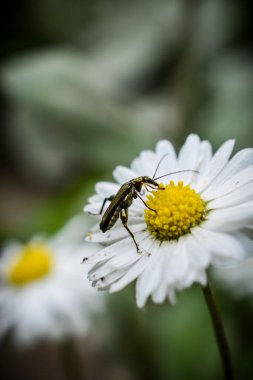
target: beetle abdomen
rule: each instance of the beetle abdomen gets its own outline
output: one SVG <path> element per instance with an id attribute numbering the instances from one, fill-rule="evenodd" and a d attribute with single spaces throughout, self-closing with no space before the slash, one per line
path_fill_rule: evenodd
<path id="1" fill-rule="evenodd" d="M 106 231 L 111 229 L 115 224 L 119 217 L 119 214 L 121 210 L 121 207 L 118 207 L 111 218 L 110 219 L 108 218 L 105 220 L 102 219 L 101 223 L 100 224 L 100 229 L 103 231 L 101 232 L 106 232 Z"/>

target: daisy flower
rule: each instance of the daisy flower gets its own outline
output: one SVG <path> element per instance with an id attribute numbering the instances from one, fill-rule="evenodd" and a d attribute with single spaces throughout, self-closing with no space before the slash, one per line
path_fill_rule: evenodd
<path id="1" fill-rule="evenodd" d="M 30 345 L 41 339 L 60 340 L 69 336 L 86 334 L 90 330 L 92 312 L 98 311 L 102 305 L 102 298 L 95 290 L 90 287 L 89 280 L 85 281 L 80 263 L 87 249 L 91 253 L 97 251 L 97 246 L 92 247 L 86 243 L 82 243 L 83 227 L 86 220 L 82 217 L 77 217 L 70 221 L 57 235 L 50 239 L 35 237 L 26 244 L 15 242 L 9 243 L 3 248 L 0 263 L 0 337 L 10 331 L 13 341 L 18 345 Z"/>
<path id="2" fill-rule="evenodd" d="M 86 258 L 93 266 L 89 273 L 89 278 L 97 289 L 107 289 L 111 292 L 117 292 L 136 279 L 136 295 L 138 307 L 143 307 L 149 295 L 155 303 L 162 303 L 167 296 L 171 302 L 175 302 L 175 291 L 189 287 L 194 283 L 207 284 L 207 269 L 210 265 L 219 266 L 226 266 L 243 259 L 252 251 L 252 241 L 245 232 L 253 228 L 253 149 L 244 149 L 230 159 L 234 144 L 234 140 L 227 140 L 214 155 L 209 141 L 201 141 L 197 135 L 191 133 L 177 155 L 170 141 L 164 140 L 157 142 L 155 151 L 144 151 L 132 162 L 131 167 L 117 166 L 113 173 L 116 183 L 101 182 L 96 185 L 96 194 L 89 199 L 89 203 L 84 210 L 90 213 L 99 213 L 104 199 L 116 194 L 124 183 L 141 176 L 157 177 L 157 182 L 162 175 L 161 183 L 150 192 L 147 186 L 143 186 L 140 195 L 142 200 L 137 197 L 128 209 L 128 226 L 135 239 L 130 236 L 120 219 L 109 230 L 102 232 L 97 224 L 88 235 L 87 240 L 104 245 L 102 249 Z M 138 253 L 134 240 L 139 248 Z M 105 208 L 109 207 L 107 202 Z"/>

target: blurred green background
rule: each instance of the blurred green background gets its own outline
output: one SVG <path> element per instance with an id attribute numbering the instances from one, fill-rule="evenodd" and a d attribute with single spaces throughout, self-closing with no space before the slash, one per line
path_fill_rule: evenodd
<path id="1" fill-rule="evenodd" d="M 236 138 L 236 150 L 252 145 L 253 93 L 252 2 L 244 0 L 156 0 L 119 1 L 113 0 L 18 0 L 4 3 L 0 16 L 0 119 L 1 127 L 0 202 L 1 242 L 14 237 L 25 241 L 38 232 L 54 233 L 72 216 L 81 211 L 97 180 L 112 180 L 112 169 L 119 164 L 128 165 L 141 149 L 153 148 L 158 139 L 169 138 L 178 149 L 189 133 L 194 132 L 211 141 L 215 149 L 228 138 Z M 120 293 L 109 297 L 107 311 L 99 321 L 96 336 L 74 343 L 79 347 L 80 361 L 84 368 L 84 379 L 136 380 L 167 379 L 222 379 L 222 372 L 209 318 L 201 292 L 197 286 L 180 294 L 176 306 L 148 304 L 144 310 L 138 310 L 135 305 L 134 286 L 130 287 Z M 232 351 L 235 370 L 238 379 L 253 379 L 253 365 L 252 299 L 235 300 L 230 293 L 216 284 L 217 297 L 224 317 Z M 6 339 L 0 347 L 1 376 L 3 380 L 65 378 L 54 345 L 41 344 L 33 349 L 22 351 L 14 349 Z"/>

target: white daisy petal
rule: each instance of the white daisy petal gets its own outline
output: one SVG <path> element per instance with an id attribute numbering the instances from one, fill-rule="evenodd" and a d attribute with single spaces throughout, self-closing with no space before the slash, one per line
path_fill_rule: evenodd
<path id="1" fill-rule="evenodd" d="M 192 277 L 191 281 L 188 282 L 188 286 L 192 285 L 192 284 L 197 282 L 203 286 L 205 286 L 207 283 L 207 276 L 206 271 L 202 270 L 204 269 L 200 269 L 195 272 L 194 277 L 192 275 Z M 181 290 L 180 288 L 177 289 Z"/>
<path id="2" fill-rule="evenodd" d="M 110 285 L 114 283 L 120 279 L 131 267 L 132 266 L 117 270 L 116 270 L 110 273 L 106 276 L 99 279 L 92 284 L 95 287 L 99 290 L 110 290 Z"/>
<path id="3" fill-rule="evenodd" d="M 109 243 L 114 242 L 118 240 L 126 237 L 130 235 L 129 234 L 127 230 L 121 225 L 118 226 L 120 227 L 113 226 L 115 227 L 111 229 L 105 232 L 105 233 L 101 232 L 93 233 L 89 235 L 88 240 L 93 242 L 106 244 Z M 131 225 L 131 229 L 132 233 L 136 233 L 138 232 L 146 229 L 146 224 L 142 222 L 142 223 Z"/>
<path id="4" fill-rule="evenodd" d="M 164 246 L 164 250 L 166 250 L 167 254 L 167 263 L 165 264 L 166 268 L 166 273 L 167 281 L 168 285 L 171 285 L 171 283 L 177 282 L 178 274 L 179 272 L 180 274 L 180 267 L 179 269 L 180 264 L 180 260 L 178 260 L 178 258 L 176 254 L 177 252 L 179 253 L 180 252 L 179 245 L 179 243 L 182 248 L 182 243 L 181 239 L 177 241 L 179 242 L 173 241 L 171 242 L 166 245 L 165 243 Z"/>
<path id="5" fill-rule="evenodd" d="M 150 256 L 146 255 L 145 256 L 141 256 L 140 258 L 121 279 L 112 285 L 111 284 L 110 291 L 111 293 L 116 292 L 122 289 L 127 285 L 138 277 L 143 271 L 149 262 Z"/>
<path id="6" fill-rule="evenodd" d="M 123 166 L 117 166 L 113 172 L 113 175 L 116 181 L 121 185 L 139 176 L 138 175 L 134 170 L 133 172 L 133 170 Z"/>
<path id="7" fill-rule="evenodd" d="M 99 215 L 100 213 L 102 203 L 100 202 L 94 202 L 91 204 L 89 204 L 85 206 L 83 210 L 88 213 L 92 215 Z"/>
<path id="8" fill-rule="evenodd" d="M 233 237 L 237 239 L 240 243 L 243 248 L 246 258 L 250 257 L 252 255 L 253 249 L 253 242 L 252 238 L 246 235 L 242 232 L 234 232 L 233 235 Z"/>
<path id="9" fill-rule="evenodd" d="M 203 197 L 207 199 L 214 199 L 216 198 L 230 193 L 253 181 L 253 166 L 248 168 L 247 168 L 236 174 L 229 179 L 224 183 L 214 189 L 213 187 L 209 187 L 207 190 L 202 192 Z"/>
<path id="10" fill-rule="evenodd" d="M 139 259 L 142 254 L 142 253 L 137 252 L 136 249 L 131 249 L 131 238 L 128 239 L 128 240 L 126 249 L 119 254 L 115 255 L 112 259 L 111 258 L 107 264 L 108 266 L 111 270 L 115 270 L 118 268 L 124 268 L 125 266 L 132 265 L 135 261 L 139 260 Z"/>
<path id="11" fill-rule="evenodd" d="M 216 177 L 222 170 L 225 166 L 226 165 L 231 154 L 234 146 L 234 140 L 229 140 L 221 146 L 219 150 L 215 153 L 213 157 L 209 163 L 206 167 L 204 172 L 200 178 L 197 182 L 195 187 L 196 191 L 200 192 L 204 190 Z"/>
<path id="12" fill-rule="evenodd" d="M 204 243 L 203 243 L 199 240 L 196 239 L 195 234 L 192 234 L 187 237 L 187 239 L 186 243 L 189 256 L 189 259 L 192 267 L 205 268 L 210 264 L 210 259 L 211 255 Z"/>
<path id="13" fill-rule="evenodd" d="M 242 297 L 249 296 L 249 300 L 252 300 L 253 288 L 253 258 L 248 258 L 250 259 L 245 260 L 236 266 L 232 266 L 227 268 L 223 268 L 215 269 L 215 277 L 222 283 L 230 290 L 232 295 L 238 297 Z"/>
<path id="14" fill-rule="evenodd" d="M 171 304 L 175 304 L 176 302 L 176 296 L 174 288 L 171 288 L 171 287 L 167 289 L 167 294 L 168 300 L 169 300 Z"/>
<path id="15" fill-rule="evenodd" d="M 131 168 L 135 173 L 139 173 L 136 177 L 145 175 L 151 177 L 153 176 L 156 166 L 158 162 L 157 157 L 154 152 L 150 151 L 143 151 L 139 157 L 132 161 Z"/>
<path id="16" fill-rule="evenodd" d="M 163 140 L 157 143 L 155 151 L 143 151 L 132 163 L 131 168 L 117 167 L 114 173 L 116 181 L 121 184 L 139 176 L 155 177 L 157 182 L 165 184 L 164 188 L 147 193 L 142 179 L 132 184 L 133 196 L 141 195 L 146 205 L 139 199 L 135 199 L 127 205 L 128 217 L 128 225 L 139 247 L 138 253 L 135 244 L 119 219 L 107 233 L 102 233 L 97 224 L 87 236 L 93 242 L 99 242 L 107 246 L 92 254 L 85 260 L 93 265 L 89 276 L 96 288 L 117 292 L 136 279 L 136 303 L 141 308 L 150 296 L 155 303 L 162 303 L 167 297 L 173 304 L 176 300 L 176 292 L 184 289 L 197 282 L 203 286 L 207 283 L 207 270 L 210 265 L 230 265 L 252 254 L 253 242 L 252 238 L 253 222 L 253 149 L 246 149 L 238 153 L 231 160 L 230 157 L 234 144 L 233 140 L 226 141 L 213 156 L 211 144 L 207 141 L 200 141 L 199 136 L 191 134 L 186 140 L 177 157 L 173 146 L 169 141 Z M 104 189 L 97 187 L 97 195 L 89 198 L 88 211 L 98 210 L 100 204 L 112 189 L 105 182 Z M 185 170 L 195 170 L 199 173 L 185 172 L 177 172 Z"/>
<path id="17" fill-rule="evenodd" d="M 242 260 L 245 255 L 243 248 L 239 241 L 231 235 L 225 233 L 207 230 L 201 227 L 198 227 L 194 229 L 193 233 L 195 237 L 198 241 L 201 241 L 203 245 L 207 248 L 210 253 L 212 253 L 212 257 L 218 257 L 224 260 L 224 262 L 228 262 L 228 259 L 233 260 Z"/>
<path id="18" fill-rule="evenodd" d="M 158 287 L 153 291 L 152 296 L 152 300 L 156 303 L 160 304 L 160 303 L 164 302 L 165 299 L 167 295 L 167 285 L 162 281 L 160 281 L 160 283 Z M 140 305 L 137 303 L 138 306 L 141 307 L 144 305 L 141 302 Z"/>
<path id="19" fill-rule="evenodd" d="M 164 176 L 162 180 L 161 181 L 165 183 L 166 183 L 171 180 L 177 180 L 177 176 L 176 172 L 178 171 L 178 163 L 175 151 L 172 145 L 172 144 L 165 140 L 161 140 L 163 141 L 158 142 L 156 148 L 156 158 L 154 168 L 153 177 L 158 178 L 161 176 Z M 174 172 L 176 174 L 170 174 Z"/>
<path id="20" fill-rule="evenodd" d="M 92 202 L 96 203 L 100 203 L 101 205 L 101 200 L 103 200 L 103 199 L 100 195 L 96 194 L 92 196 L 88 199 L 89 204 L 90 203 L 94 203 Z M 86 212 L 85 208 L 84 206 L 84 209 Z"/>
<path id="21" fill-rule="evenodd" d="M 158 286 L 163 272 L 164 255 L 159 253 L 157 254 L 153 253 L 150 258 L 149 262 L 145 270 L 138 278 L 136 285 L 136 294 L 137 304 L 139 307 L 143 307 L 147 299 L 153 292 Z"/>
<path id="22" fill-rule="evenodd" d="M 103 199 L 107 197 L 111 197 L 109 196 L 114 195 L 118 192 L 119 188 L 119 185 L 109 182 L 100 182 L 98 183 L 97 183 L 95 188 L 98 195 Z"/>
<path id="23" fill-rule="evenodd" d="M 253 150 L 252 148 L 248 148 L 241 151 L 240 151 L 228 162 L 224 169 L 216 178 L 212 183 L 210 187 L 211 189 L 220 187 L 220 185 L 221 185 L 227 181 L 232 177 L 243 170 L 253 165 Z"/>
<path id="24" fill-rule="evenodd" d="M 214 210 L 208 214 L 208 219 L 205 223 L 205 227 L 212 230 L 216 230 L 220 229 L 222 231 L 234 231 L 239 229 L 243 226 L 248 228 L 252 228 L 253 224 L 253 201 L 248 202 L 241 205 L 238 205 L 234 207 L 226 208 L 222 209 L 222 208 Z"/>
<path id="25" fill-rule="evenodd" d="M 178 159 L 179 163 L 178 166 L 178 170 L 196 170 L 197 168 L 199 154 L 200 148 L 200 140 L 198 136 L 194 134 L 190 134 L 187 139 L 185 143 L 180 150 Z M 196 176 L 196 174 L 190 171 L 188 172 L 182 173 L 180 176 L 180 180 L 182 180 L 187 184 L 191 182 L 192 178 Z"/>
<path id="26" fill-rule="evenodd" d="M 253 181 L 251 182 L 239 187 L 239 188 L 229 192 L 227 194 L 220 196 L 207 204 L 210 209 L 217 209 L 221 207 L 227 207 L 236 206 L 247 202 L 251 200 L 252 199 L 253 189 Z"/>
<path id="27" fill-rule="evenodd" d="M 200 175 L 205 169 L 207 165 L 208 165 L 212 158 L 212 148 L 211 144 L 207 141 L 203 140 L 205 141 L 200 142 L 199 157 L 198 167 L 197 167 L 200 173 Z"/>
<path id="28" fill-rule="evenodd" d="M 187 248 L 186 241 L 184 238 L 180 239 L 181 243 L 182 244 L 178 244 L 178 248 L 174 251 L 175 256 L 177 251 L 177 260 L 175 260 L 175 262 L 177 266 L 175 269 L 175 279 L 180 282 L 184 281 L 184 279 L 186 275 L 190 265 L 190 256 Z"/>
<path id="29" fill-rule="evenodd" d="M 108 269 L 108 261 L 107 261 L 100 264 L 94 266 L 90 272 L 88 273 L 88 277 L 90 281 L 94 281 L 95 282 L 100 279 L 104 277 L 109 274 L 111 270 L 110 266 Z"/>
<path id="30" fill-rule="evenodd" d="M 135 199 L 131 206 L 128 210 L 128 215 L 131 216 L 131 220 L 129 217 L 129 223 L 131 224 L 132 219 L 135 218 L 139 218 L 143 220 L 143 210 L 145 206 L 144 205 L 142 201 L 138 198 L 139 199 Z M 144 201 L 146 197 L 141 195 L 143 199 Z"/>
<path id="31" fill-rule="evenodd" d="M 121 252 L 124 247 L 126 247 L 126 244 L 128 240 L 128 236 L 127 238 L 120 240 L 117 242 L 113 244 L 108 246 L 101 250 L 94 253 L 88 257 L 85 257 L 84 260 L 85 262 L 90 264 L 94 264 L 101 261 L 106 260 L 112 257 L 118 253 L 116 252 Z"/>
<path id="32" fill-rule="evenodd" d="M 197 156 L 197 163 L 196 167 L 197 173 L 194 173 L 194 174 L 191 179 L 191 186 L 196 186 L 194 185 L 198 182 L 212 158 L 212 149 L 211 144 L 207 141 L 201 141 L 199 145 L 199 150 Z"/>
<path id="33" fill-rule="evenodd" d="M 156 153 L 159 157 L 163 157 L 166 155 L 167 155 L 165 159 L 166 165 L 166 170 L 167 168 L 168 172 L 172 172 L 178 170 L 178 163 L 175 150 L 173 146 L 169 141 L 165 140 L 162 140 L 158 142 L 156 146 Z M 160 173 L 162 174 L 157 174 L 159 175 L 166 174 L 164 173 Z"/>
<path id="34" fill-rule="evenodd" d="M 118 269 L 120 270 L 132 265 L 141 258 L 141 254 L 132 249 L 131 248 L 130 241 L 128 241 L 127 243 L 126 241 L 125 249 L 107 261 L 102 263 L 104 264 L 96 268 L 96 266 L 89 272 L 88 276 L 91 281 L 95 281 L 102 277 L 106 277 L 109 273 L 114 271 Z"/>

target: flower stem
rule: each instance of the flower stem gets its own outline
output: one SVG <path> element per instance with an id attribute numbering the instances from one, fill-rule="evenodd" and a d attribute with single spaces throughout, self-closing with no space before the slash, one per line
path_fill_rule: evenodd
<path id="1" fill-rule="evenodd" d="M 58 351 L 59 357 L 61 364 L 65 377 L 66 380 L 84 380 L 86 376 L 83 372 L 83 368 L 82 368 L 80 356 L 77 348 L 77 344 L 74 340 L 70 339 L 63 342 L 58 345 Z"/>
<path id="2" fill-rule="evenodd" d="M 202 288 L 203 293 L 210 313 L 217 342 L 219 349 L 223 367 L 224 373 L 224 378 L 227 380 L 232 380 L 233 378 L 232 368 L 230 356 L 229 347 L 227 341 L 223 324 L 219 310 L 215 301 L 214 296 L 209 283 Z"/>

